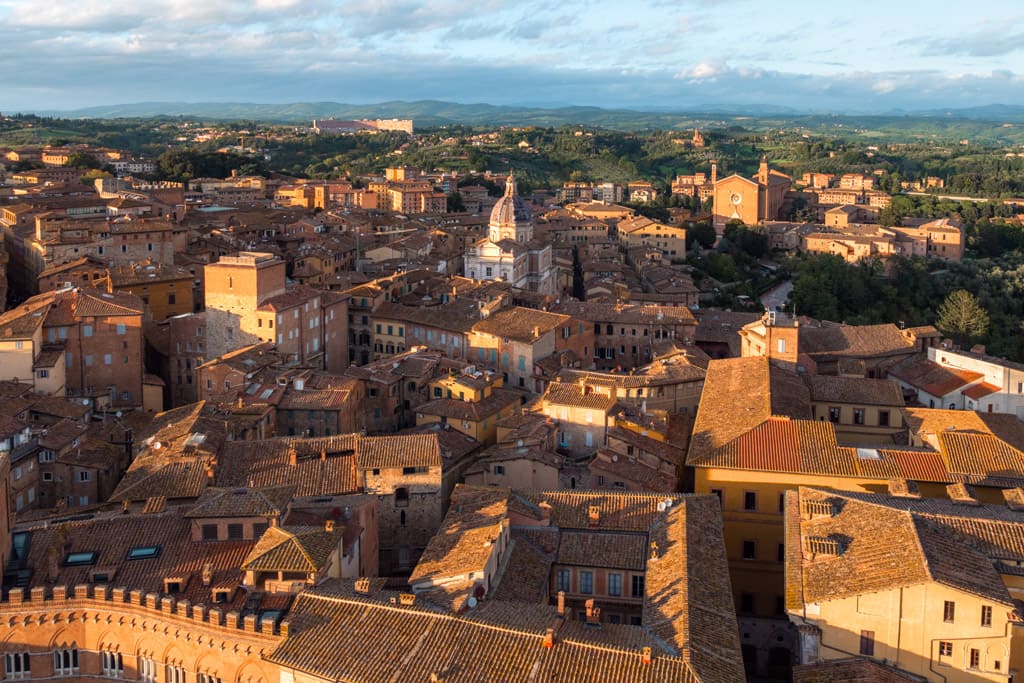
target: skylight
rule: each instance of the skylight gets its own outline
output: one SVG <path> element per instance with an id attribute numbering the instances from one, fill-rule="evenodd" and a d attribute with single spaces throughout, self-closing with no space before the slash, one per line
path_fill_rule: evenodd
<path id="1" fill-rule="evenodd" d="M 127 560 L 133 560 L 148 559 L 158 557 L 160 553 L 160 546 L 143 546 L 139 547 L 134 547 L 130 549 L 127 555 Z"/>
<path id="2" fill-rule="evenodd" d="M 98 554 L 94 551 L 86 551 L 84 552 L 75 552 L 69 553 L 65 556 L 64 563 L 65 566 L 79 566 L 94 565 Z"/>

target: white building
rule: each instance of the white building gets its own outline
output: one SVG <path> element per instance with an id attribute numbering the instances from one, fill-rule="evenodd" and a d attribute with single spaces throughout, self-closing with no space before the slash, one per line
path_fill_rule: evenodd
<path id="1" fill-rule="evenodd" d="M 929 360 L 946 367 L 982 374 L 984 379 L 963 390 L 964 409 L 986 412 L 998 412 L 1015 414 L 1019 419 L 1024 420 L 1024 364 L 982 354 L 959 350 L 951 350 L 933 347 L 928 349 Z"/>
<path id="2" fill-rule="evenodd" d="M 525 201 L 517 195 L 514 177 L 510 174 L 507 181 L 504 195 L 495 205 L 490 216 L 488 237 L 483 239 L 468 247 L 464 259 L 464 272 L 467 277 L 480 280 L 504 280 L 519 288 L 544 294 L 553 294 L 553 283 L 551 246 L 534 240 L 534 227 L 530 210 Z"/>

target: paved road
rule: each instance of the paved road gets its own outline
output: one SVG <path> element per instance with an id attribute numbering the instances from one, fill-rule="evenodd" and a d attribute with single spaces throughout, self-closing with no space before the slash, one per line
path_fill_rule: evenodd
<path id="1" fill-rule="evenodd" d="M 785 306 L 788 297 L 793 288 L 793 281 L 786 281 L 763 294 L 760 298 L 762 305 L 768 310 L 775 310 Z"/>

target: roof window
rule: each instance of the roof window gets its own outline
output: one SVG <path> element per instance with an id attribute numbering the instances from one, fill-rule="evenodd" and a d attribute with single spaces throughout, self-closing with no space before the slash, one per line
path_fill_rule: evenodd
<path id="1" fill-rule="evenodd" d="M 85 551 L 83 552 L 72 552 L 67 554 L 64 559 L 64 566 L 82 566 L 93 565 L 96 563 L 97 555 L 96 551 Z"/>
<path id="2" fill-rule="evenodd" d="M 149 559 L 158 557 L 160 553 L 160 546 L 142 546 L 130 548 L 126 559 L 131 560 Z"/>

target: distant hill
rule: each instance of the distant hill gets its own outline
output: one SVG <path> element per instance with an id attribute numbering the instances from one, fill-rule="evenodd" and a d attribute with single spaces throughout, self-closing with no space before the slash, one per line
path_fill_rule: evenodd
<path id="1" fill-rule="evenodd" d="M 395 101 L 361 105 L 332 102 L 301 102 L 284 104 L 213 102 L 149 102 L 98 106 L 68 111 L 37 112 L 44 115 L 72 118 L 142 118 L 183 116 L 208 120 L 254 120 L 288 124 L 304 124 L 315 118 L 359 119 L 364 118 L 412 118 L 420 128 L 458 124 L 478 126 L 552 126 L 581 125 L 623 130 L 662 129 L 686 129 L 694 126 L 739 124 L 749 127 L 751 117 L 766 125 L 795 125 L 811 128 L 830 127 L 840 123 L 847 126 L 905 126 L 912 121 L 930 121 L 929 126 L 947 127 L 949 121 L 969 121 L 991 123 L 1024 123 L 1024 106 L 995 104 L 962 109 L 843 114 L 823 112 L 805 112 L 769 105 L 746 105 L 708 104 L 691 111 L 641 111 L 584 106 L 552 108 L 492 105 L 483 103 L 466 104 L 429 100 L 411 102 Z"/>

